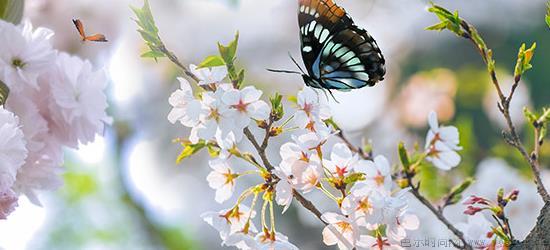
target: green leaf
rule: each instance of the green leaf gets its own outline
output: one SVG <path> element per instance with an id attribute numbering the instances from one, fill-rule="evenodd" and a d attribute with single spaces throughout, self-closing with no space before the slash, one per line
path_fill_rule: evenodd
<path id="1" fill-rule="evenodd" d="M 237 79 L 237 88 L 241 88 L 239 87 L 242 86 L 243 83 L 245 78 L 245 71 L 246 70 L 242 69 L 239 71 L 236 81 Z"/>
<path id="2" fill-rule="evenodd" d="M 530 63 L 534 54 L 534 50 L 536 49 L 536 43 L 533 43 L 531 47 L 527 49 L 526 50 L 525 43 L 523 43 L 520 48 L 518 52 L 517 60 L 515 68 L 514 75 L 516 77 L 523 75 L 526 71 L 532 68 L 532 66 Z"/>
<path id="3" fill-rule="evenodd" d="M 458 203 L 462 198 L 462 194 L 474 181 L 474 179 L 470 177 L 465 180 L 460 184 L 452 188 L 450 192 L 449 193 L 450 202 L 449 203 L 450 205 Z"/>
<path id="4" fill-rule="evenodd" d="M 218 48 L 221 56 L 226 65 L 232 65 L 235 59 L 238 45 L 239 33 L 237 32 L 233 41 L 232 41 L 226 46 L 225 46 L 220 43 L 218 43 Z"/>
<path id="5" fill-rule="evenodd" d="M 283 118 L 284 114 L 284 110 L 282 102 L 282 95 L 278 93 L 275 93 L 271 98 L 270 96 L 270 100 L 272 108 L 271 115 L 275 121 L 278 121 Z"/>
<path id="6" fill-rule="evenodd" d="M 209 56 L 202 61 L 198 66 L 197 68 L 206 68 L 213 67 L 224 66 L 225 64 L 224 60 L 219 56 L 211 55 L 213 56 Z"/>
<path id="7" fill-rule="evenodd" d="M 550 28 L 550 1 L 548 2 L 547 3 L 547 10 L 545 18 L 545 21 L 548 27 Z"/>
<path id="8" fill-rule="evenodd" d="M 0 105 L 4 105 L 6 102 L 10 91 L 8 87 L 5 83 L 0 80 Z"/>
<path id="9" fill-rule="evenodd" d="M 0 0 L 0 18 L 5 20 L 14 24 L 19 24 L 23 16 L 24 6 L 25 1 L 23 0 Z"/>
<path id="10" fill-rule="evenodd" d="M 404 142 L 400 142 L 398 146 L 399 157 L 405 171 L 408 172 L 410 169 L 410 161 L 408 153 L 405 147 Z"/>
<path id="11" fill-rule="evenodd" d="M 146 58 L 156 58 L 165 57 L 165 54 L 161 52 L 157 51 L 149 51 L 147 52 L 142 54 L 141 57 Z"/>
<path id="12" fill-rule="evenodd" d="M 205 147 L 206 147 L 206 143 L 203 141 L 200 142 L 195 144 L 192 144 L 189 142 L 182 143 L 183 149 L 179 155 L 176 160 L 176 163 L 179 164 L 185 159 L 193 155 L 198 152 Z"/>
<path id="13" fill-rule="evenodd" d="M 441 22 L 437 24 L 431 26 L 425 29 L 431 30 L 435 30 L 439 31 L 447 29 L 459 36 L 463 36 L 463 32 L 461 26 L 461 20 L 458 14 L 458 10 L 453 13 L 442 7 L 431 3 L 432 4 L 428 11 L 435 14 Z"/>
<path id="14" fill-rule="evenodd" d="M 447 22 L 440 22 L 440 23 L 430 26 L 424 29 L 428 30 L 441 31 L 447 28 Z"/>
<path id="15" fill-rule="evenodd" d="M 529 121 L 530 124 L 534 124 L 538 119 L 536 115 L 530 111 L 527 107 L 524 107 L 523 111 L 524 113 L 525 119 L 526 117 L 527 121 Z"/>
<path id="16" fill-rule="evenodd" d="M 147 45 L 151 51 L 143 54 L 147 56 L 141 56 L 145 57 L 149 57 L 155 59 L 166 56 L 159 49 L 159 47 L 163 46 L 162 42 L 158 34 L 158 29 L 155 23 L 149 4 L 148 0 L 145 0 L 142 8 L 138 8 L 130 6 L 132 10 L 138 19 L 134 19 L 139 28 L 138 31 Z"/>

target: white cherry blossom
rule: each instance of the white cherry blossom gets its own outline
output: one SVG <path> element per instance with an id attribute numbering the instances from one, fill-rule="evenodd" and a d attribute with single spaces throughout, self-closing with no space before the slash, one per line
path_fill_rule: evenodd
<path id="1" fill-rule="evenodd" d="M 337 213 L 327 212 L 320 217 L 328 224 L 322 231 L 323 239 L 324 243 L 329 246 L 334 245 L 338 245 L 339 249 L 351 249 L 355 248 L 360 240 L 360 233 L 359 228 L 355 220 Z"/>
<path id="2" fill-rule="evenodd" d="M 342 201 L 342 205 L 341 207 L 342 213 L 356 219 L 358 225 L 367 227 L 369 229 L 375 229 L 382 219 L 382 210 L 385 205 L 385 196 L 375 189 L 364 183 L 358 183 L 352 187 L 349 195 Z"/>
<path id="3" fill-rule="evenodd" d="M 330 156 L 330 160 L 325 160 L 324 163 L 327 169 L 336 177 L 342 178 L 348 176 L 354 169 L 355 165 L 357 165 L 359 159 L 357 154 L 355 154 L 343 143 L 338 143 L 333 146 Z"/>
<path id="4" fill-rule="evenodd" d="M 356 172 L 360 172 L 365 174 L 366 181 L 363 181 L 370 186 L 375 188 L 383 192 L 389 192 L 392 186 L 391 171 L 389 162 L 383 155 L 379 155 L 374 158 L 374 161 L 366 160 L 361 160 L 355 168 Z"/>
<path id="5" fill-rule="evenodd" d="M 248 86 L 240 90 L 236 89 L 231 89 L 224 93 L 222 98 L 223 102 L 227 105 L 232 109 L 236 111 L 235 116 L 235 122 L 239 128 L 243 129 L 249 125 L 253 121 L 250 119 L 261 120 L 265 120 L 269 118 L 270 109 L 267 103 L 261 100 L 262 91 L 258 90 L 252 86 Z"/>
<path id="6" fill-rule="evenodd" d="M 456 151 L 463 149 L 459 145 L 459 133 L 457 128 L 452 126 L 439 126 L 436 113 L 432 111 L 429 116 L 429 121 L 430 129 L 427 134 L 426 139 L 426 144 L 425 148 L 428 155 L 425 159 L 431 162 L 437 167 L 443 170 L 449 170 L 454 167 L 455 167 L 460 163 L 461 159 L 460 155 Z"/>
<path id="7" fill-rule="evenodd" d="M 319 96 L 314 90 L 306 86 L 304 89 L 297 93 L 297 102 L 298 110 L 296 111 L 294 119 L 297 126 L 303 128 L 313 127 L 315 123 L 322 123 L 322 119 L 323 120 L 330 118 L 330 110 L 328 106 L 320 101 Z"/>
<path id="8" fill-rule="evenodd" d="M 386 234 L 391 240 L 399 241 L 405 238 L 407 230 L 416 230 L 419 226 L 419 221 L 417 216 L 408 212 L 408 202 L 405 196 L 409 189 L 403 189 L 393 196 L 386 196 L 385 201 L 385 205 L 382 211 L 382 224 L 386 224 Z"/>
<path id="9" fill-rule="evenodd" d="M 237 143 L 241 140 L 243 134 L 242 129 L 235 125 L 235 121 L 234 118 L 236 114 L 235 110 L 230 109 L 230 107 L 221 100 L 223 95 L 233 87 L 228 84 L 222 84 L 213 92 L 204 92 L 202 95 L 201 104 L 205 112 L 202 112 L 200 119 L 200 123 L 192 128 L 190 139 L 194 144 L 201 139 L 208 140 L 215 138 L 219 141 L 225 139 L 232 131 Z"/>
<path id="10" fill-rule="evenodd" d="M 259 249 L 259 245 L 254 236 L 251 232 L 245 233 L 241 231 L 239 231 L 228 236 L 223 243 L 224 245 L 229 246 L 233 246 L 237 248 L 237 249 L 246 250 L 254 250 Z"/>
<path id="11" fill-rule="evenodd" d="M 297 247 L 288 241 L 288 237 L 282 234 L 277 232 L 273 238 L 272 235 L 268 235 L 267 236 L 265 232 L 261 232 L 259 233 L 258 233 L 255 239 L 256 239 L 257 245 L 258 248 L 252 248 L 250 249 L 267 250 L 298 250 L 298 247 Z"/>
<path id="12" fill-rule="evenodd" d="M 209 68 L 203 68 L 197 69 L 196 65 L 191 64 L 190 66 L 190 70 L 199 80 L 199 85 L 214 85 L 221 84 L 222 82 L 226 77 L 228 72 L 226 66 L 221 66 Z"/>
<path id="13" fill-rule="evenodd" d="M 224 242 L 231 235 L 243 231 L 247 223 L 249 218 L 255 218 L 255 212 L 250 210 L 247 206 L 241 204 L 238 206 L 231 209 L 227 209 L 216 212 L 206 212 L 201 214 L 201 218 L 208 224 L 213 227 L 219 232 L 220 237 Z M 249 229 L 252 232 L 256 231 L 256 228 L 250 220 Z"/>
<path id="14" fill-rule="evenodd" d="M 237 179 L 239 175 L 235 173 L 231 168 L 226 160 L 220 159 L 210 160 L 209 163 L 210 167 L 213 169 L 207 177 L 207 180 L 210 187 L 216 190 L 216 194 L 215 199 L 218 203 L 222 203 L 227 200 L 231 197 L 234 191 L 236 177 Z"/>
<path id="15" fill-rule="evenodd" d="M 358 244 L 359 249 L 366 249 L 387 250 L 403 250 L 405 249 L 398 244 L 391 243 L 388 239 L 383 239 L 382 237 L 376 238 L 372 236 L 368 235 L 361 235 L 360 240 Z"/>
<path id="16" fill-rule="evenodd" d="M 193 92 L 189 83 L 186 79 L 179 77 L 177 78 L 180 83 L 180 89 L 173 92 L 169 99 L 169 104 L 173 107 L 168 116 L 168 120 L 173 124 L 178 121 L 184 126 L 191 127 L 196 126 L 199 122 L 200 117 L 206 110 L 203 109 L 200 102 L 193 96 Z"/>

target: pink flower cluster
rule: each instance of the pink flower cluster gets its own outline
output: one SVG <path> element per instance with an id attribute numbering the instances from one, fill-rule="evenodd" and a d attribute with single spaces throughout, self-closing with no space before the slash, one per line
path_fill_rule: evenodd
<path id="1" fill-rule="evenodd" d="M 35 204 L 40 204 L 35 191 L 54 189 L 62 185 L 62 180 L 59 176 L 63 162 L 63 147 L 78 148 L 78 144 L 86 144 L 93 141 L 96 135 L 103 132 L 106 123 L 112 122 L 106 113 L 107 101 L 104 92 L 107 81 L 106 73 L 102 70 L 94 71 L 90 62 L 53 49 L 50 40 L 53 35 L 53 31 L 43 28 L 33 29 L 29 21 L 17 26 L 0 20 L 0 81 L 9 88 L 9 94 L 5 103 L 0 108 L 0 219 L 4 219 L 16 208 L 19 195 L 24 194 Z"/>

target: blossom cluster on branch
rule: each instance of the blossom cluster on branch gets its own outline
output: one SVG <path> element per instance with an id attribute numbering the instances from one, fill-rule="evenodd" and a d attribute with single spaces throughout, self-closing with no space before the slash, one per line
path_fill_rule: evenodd
<path id="1" fill-rule="evenodd" d="M 61 176 L 63 160 L 63 147 L 78 148 L 79 144 L 86 144 L 94 141 L 96 135 L 103 133 L 105 125 L 112 120 L 106 115 L 107 102 L 104 92 L 107 82 L 106 73 L 102 70 L 94 71 L 89 61 L 52 49 L 51 40 L 54 34 L 51 30 L 41 27 L 34 29 L 29 21 L 18 25 L 0 20 L 0 97 L 0 219 L 5 219 L 16 208 L 19 195 L 24 194 L 35 204 L 41 204 L 35 191 L 56 189 L 63 184 Z"/>
<path id="2" fill-rule="evenodd" d="M 191 65 L 187 67 L 163 44 L 147 1 L 141 9 L 134 8 L 140 32 L 150 50 L 141 56 L 156 59 L 166 57 L 182 70 L 187 77 L 198 84 L 194 88 L 186 79 L 178 78 L 181 86 L 169 99 L 172 108 L 167 120 L 191 128 L 191 134 L 186 138 L 175 139 L 184 147 L 177 159 L 178 163 L 206 147 L 212 159 L 209 163 L 212 170 L 206 178 L 210 187 L 216 190 L 215 200 L 221 204 L 231 200 L 238 184 L 244 176 L 259 180 L 245 189 L 226 210 L 205 212 L 202 219 L 218 231 L 223 245 L 246 249 L 298 249 L 275 226 L 274 204 L 281 205 L 283 214 L 295 199 L 326 226 L 321 233 L 323 242 L 330 246 L 335 245 L 342 249 L 402 249 L 401 242 L 407 235 L 407 231 L 418 229 L 421 222 L 408 207 L 409 192 L 460 240 L 448 239 L 457 248 L 507 249 L 513 244 L 514 238 L 505 210 L 506 205 L 518 197 L 517 189 L 505 196 L 503 188 L 498 191 L 496 203 L 477 195 L 463 199 L 462 194 L 473 182 L 473 178 L 467 178 L 454 187 L 435 204 L 420 193 L 420 173 L 427 167 L 432 166 L 444 171 L 457 167 L 461 163 L 459 132 L 455 126 L 441 126 L 434 111 L 430 113 L 428 119 L 429 129 L 423 149 L 407 150 L 403 142 L 398 145 L 399 164 L 391 164 L 384 155 L 374 155 L 371 146 L 357 147 L 346 138 L 315 90 L 305 87 L 294 96 L 289 96 L 290 107 L 277 92 L 269 100 L 271 105 L 261 99 L 263 93 L 252 86 L 244 87 L 244 70 L 238 71 L 234 64 L 239 35 L 227 46 L 218 43 L 220 55 L 208 56 L 199 66 Z M 433 4 L 428 10 L 436 14 L 441 22 L 426 29 L 433 30 L 449 29 L 456 34 L 473 42 L 481 54 L 499 96 L 498 107 L 506 120 L 509 131 L 503 131 L 505 141 L 517 148 L 532 168 L 539 193 L 546 202 L 550 199 L 540 180 L 538 154 L 547 130 L 547 124 L 550 120 L 550 109 L 544 109 L 542 115 L 537 115 L 526 109 L 524 113 L 535 129 L 535 147 L 530 157 L 521 142 L 509 113 L 510 102 L 521 77 L 529 69 L 535 46 L 528 49 L 523 46 L 519 50 L 513 86 L 509 96 L 504 96 L 496 76 L 492 53 L 474 27 L 450 11 Z M 462 202 L 465 215 L 470 215 L 467 223 L 452 224 L 443 214 L 444 208 Z M 335 209 L 323 213 L 303 195 L 311 192 L 321 192 Z M 285 141 L 279 149 L 280 160 L 271 159 L 266 153 L 272 138 L 283 136 Z M 494 220 L 493 224 L 482 216 L 482 211 L 488 211 Z M 251 144 L 254 151 L 243 150 L 246 142 Z M 258 213 L 260 226 L 255 224 Z"/>

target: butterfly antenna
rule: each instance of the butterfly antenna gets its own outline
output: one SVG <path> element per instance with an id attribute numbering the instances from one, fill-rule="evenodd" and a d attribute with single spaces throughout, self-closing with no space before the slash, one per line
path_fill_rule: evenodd
<path id="1" fill-rule="evenodd" d="M 333 99 L 335 102 L 339 104 L 340 103 L 335 97 L 333 93 L 330 89 L 326 89 Z M 327 94 L 326 95 L 326 91 L 324 91 L 325 89 L 323 89 L 323 93 L 324 93 L 326 98 L 327 98 L 327 101 L 329 101 L 329 98 Z"/>
<path id="2" fill-rule="evenodd" d="M 297 62 L 292 56 L 290 52 L 288 54 L 289 56 L 293 62 L 298 68 L 302 73 L 302 74 L 306 74 L 299 64 Z"/>
<path id="3" fill-rule="evenodd" d="M 284 70 L 271 69 L 267 69 L 268 71 L 278 73 L 284 73 L 293 74 L 297 74 L 301 75 L 301 73 L 296 71 Z"/>

